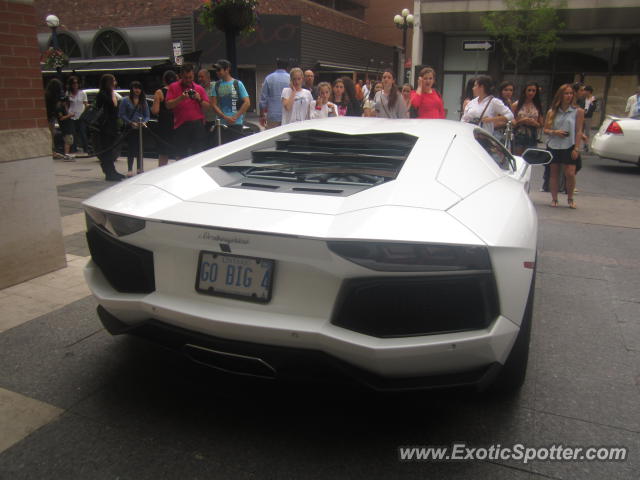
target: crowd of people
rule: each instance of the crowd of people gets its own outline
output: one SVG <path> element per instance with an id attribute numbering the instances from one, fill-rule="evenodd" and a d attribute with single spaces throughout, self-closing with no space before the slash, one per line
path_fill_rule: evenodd
<path id="1" fill-rule="evenodd" d="M 120 152 L 120 139 L 127 139 L 127 177 L 144 171 L 139 142 L 140 132 L 152 114 L 158 117 L 158 140 L 159 166 L 166 165 L 170 157 L 180 158 L 215 146 L 216 118 L 221 122 L 221 142 L 225 143 L 243 136 L 244 115 L 250 109 L 250 97 L 243 83 L 232 76 L 232 65 L 223 58 L 213 65 L 218 81 L 212 81 L 208 70 L 202 68 L 197 75 L 193 64 L 184 64 L 179 75 L 170 70 L 163 74 L 163 87 L 156 91 L 150 109 L 140 82 L 131 82 L 129 95 L 122 99 L 115 90 L 117 83 L 113 74 L 103 74 L 95 104 L 94 146 L 107 180 L 116 181 L 126 177 L 115 170 L 114 163 Z M 546 170 L 543 190 L 551 192 L 553 208 L 558 205 L 558 192 L 563 189 L 567 194 L 569 208 L 577 208 L 573 197 L 576 172 L 580 169 L 582 148 L 587 146 L 590 122 L 597 105 L 592 88 L 581 84 L 561 85 L 546 112 L 542 105 L 541 88 L 536 82 L 526 82 L 518 92 L 513 82 L 505 81 L 494 91 L 492 79 L 484 74 L 469 80 L 461 106 L 460 121 L 479 126 L 502 142 L 511 146 L 512 153 L 518 155 L 540 143 L 542 132 L 547 136 L 546 146 L 554 158 Z M 349 75 L 316 85 L 314 72 L 296 67 L 289 69 L 286 61 L 277 60 L 277 69 L 264 79 L 259 102 L 260 124 L 264 129 L 312 119 L 345 116 L 390 118 L 444 119 L 448 115 L 442 97 L 436 86 L 436 71 L 429 66 L 421 70 L 414 90 L 410 84 L 397 85 L 394 73 L 386 69 L 379 80 L 354 81 Z M 64 154 L 53 153 L 55 157 L 73 161 L 72 148 L 79 146 L 87 152 L 91 149 L 85 126 L 78 120 L 89 104 L 76 76 L 70 76 L 65 89 L 60 80 L 52 79 L 45 90 L 50 129 L 58 122 L 64 141 Z M 630 113 L 640 109 L 640 92 L 628 100 Z M 506 143 L 506 131 L 512 132 L 514 142 Z"/>

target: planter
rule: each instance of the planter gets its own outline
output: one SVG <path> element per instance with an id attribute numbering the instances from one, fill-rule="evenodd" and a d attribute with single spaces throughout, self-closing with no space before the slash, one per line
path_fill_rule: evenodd
<path id="1" fill-rule="evenodd" d="M 239 4 L 223 4 L 215 7 L 212 12 L 213 14 L 213 22 L 216 28 L 225 32 L 230 31 L 235 32 L 239 32 L 254 24 L 254 12 L 251 6 Z"/>

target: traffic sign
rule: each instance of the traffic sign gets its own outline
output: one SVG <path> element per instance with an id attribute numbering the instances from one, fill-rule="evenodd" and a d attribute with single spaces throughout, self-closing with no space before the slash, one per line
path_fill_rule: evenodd
<path id="1" fill-rule="evenodd" d="M 494 51 L 495 47 L 495 41 L 491 40 L 475 40 L 473 41 L 463 41 L 463 51 L 482 51 L 489 52 Z"/>

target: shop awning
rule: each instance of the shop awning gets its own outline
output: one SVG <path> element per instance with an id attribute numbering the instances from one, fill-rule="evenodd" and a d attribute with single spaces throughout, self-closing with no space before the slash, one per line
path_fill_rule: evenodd
<path id="1" fill-rule="evenodd" d="M 89 73 L 127 71 L 148 71 L 157 66 L 164 64 L 170 65 L 169 57 L 114 57 L 112 58 L 84 59 L 71 59 L 68 65 L 62 69 L 62 73 Z M 43 64 L 43 73 L 48 73 L 55 74 L 57 71 L 50 69 L 45 69 Z"/>
<path id="2" fill-rule="evenodd" d="M 326 71 L 336 73 L 368 72 L 379 72 L 389 67 L 387 65 L 383 68 L 376 64 L 365 65 L 353 64 L 345 64 L 334 62 L 318 61 L 316 64 L 316 71 Z"/>

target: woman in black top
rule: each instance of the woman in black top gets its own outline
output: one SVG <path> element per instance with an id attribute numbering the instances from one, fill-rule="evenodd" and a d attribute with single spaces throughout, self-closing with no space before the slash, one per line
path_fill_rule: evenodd
<path id="1" fill-rule="evenodd" d="M 108 74 L 104 74 L 100 80 L 100 88 L 96 100 L 96 107 L 98 111 L 102 110 L 100 121 L 100 128 L 97 134 L 97 141 L 98 157 L 107 181 L 119 181 L 126 177 L 116 171 L 114 164 L 120 153 L 120 145 L 115 145 L 118 138 L 118 101 L 114 90 L 116 82 L 114 75 Z"/>
<path id="2" fill-rule="evenodd" d="M 169 156 L 173 154 L 173 116 L 172 111 L 166 108 L 165 101 L 168 86 L 178 80 L 176 73 L 171 70 L 167 70 L 163 75 L 163 87 L 155 92 L 154 97 L 154 101 L 151 109 L 151 113 L 158 116 L 158 136 L 157 140 L 159 159 L 159 166 L 165 166 L 168 164 Z"/>
<path id="3" fill-rule="evenodd" d="M 347 109 L 346 116 L 352 116 L 361 117 L 363 113 L 362 107 L 360 101 L 357 100 L 355 85 L 351 78 L 346 76 L 341 78 L 342 79 L 347 97 Z"/>

